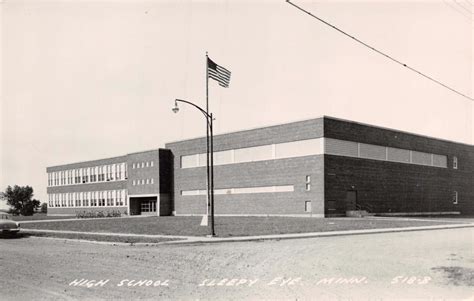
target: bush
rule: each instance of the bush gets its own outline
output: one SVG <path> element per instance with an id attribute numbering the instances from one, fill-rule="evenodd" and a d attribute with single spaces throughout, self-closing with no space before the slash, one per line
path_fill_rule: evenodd
<path id="1" fill-rule="evenodd" d="M 46 215 L 48 207 L 47 203 L 42 203 L 41 206 L 40 212 L 43 213 L 45 213 Z"/>

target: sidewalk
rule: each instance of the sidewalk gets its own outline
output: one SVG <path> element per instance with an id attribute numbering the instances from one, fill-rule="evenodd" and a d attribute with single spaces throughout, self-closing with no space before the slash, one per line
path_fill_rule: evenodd
<path id="1" fill-rule="evenodd" d="M 155 238 L 161 238 L 178 239 L 176 240 L 155 243 L 160 245 L 165 244 L 188 244 L 211 243 L 236 242 L 259 241 L 270 240 L 293 239 L 310 238 L 355 235 L 374 234 L 416 231 L 437 230 L 463 228 L 474 227 L 474 223 L 465 223 L 463 224 L 440 225 L 413 227 L 385 228 L 376 229 L 354 230 L 319 232 L 289 234 L 267 235 L 231 237 L 217 237 L 187 236 L 165 235 L 132 234 L 126 233 L 83 232 L 73 231 L 46 230 L 34 229 L 25 229 L 24 232 L 35 233 L 49 233 L 72 234 L 96 235 L 116 237 L 132 237 Z M 148 243 L 135 243 L 138 244 L 150 244 Z"/>

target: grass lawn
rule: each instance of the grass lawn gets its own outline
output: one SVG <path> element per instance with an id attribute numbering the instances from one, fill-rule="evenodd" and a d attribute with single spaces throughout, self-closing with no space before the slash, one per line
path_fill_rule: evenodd
<path id="1" fill-rule="evenodd" d="M 30 236 L 45 237 L 49 237 L 71 239 L 80 240 L 99 241 L 106 242 L 129 243 L 158 243 L 168 241 L 176 240 L 177 239 L 165 238 L 157 238 L 141 237 L 131 236 L 127 237 L 119 236 L 101 235 L 81 234 L 59 233 L 40 233 L 36 232 L 34 233 L 30 233 L 26 230 L 20 233 L 15 236 L 6 236 L 0 235 L 0 239 L 12 239 L 25 237 Z"/>
<path id="2" fill-rule="evenodd" d="M 349 230 L 405 227 L 439 225 L 450 224 L 445 221 L 425 221 L 405 219 L 343 218 L 308 218 L 286 217 L 215 217 L 215 227 L 217 236 L 223 237 L 280 234 Z M 93 220 L 76 220 L 34 223 L 22 224 L 23 229 L 37 229 L 62 230 L 88 232 L 100 232 L 163 235 L 198 236 L 204 236 L 209 234 L 209 228 L 200 226 L 201 217 L 171 217 L 116 218 Z"/>
<path id="3" fill-rule="evenodd" d="M 77 217 L 73 216 L 47 216 L 46 214 L 42 213 L 35 213 L 34 215 L 30 216 L 12 216 L 12 219 L 15 221 L 21 221 L 40 220 L 47 220 L 66 219 L 74 219 Z"/>

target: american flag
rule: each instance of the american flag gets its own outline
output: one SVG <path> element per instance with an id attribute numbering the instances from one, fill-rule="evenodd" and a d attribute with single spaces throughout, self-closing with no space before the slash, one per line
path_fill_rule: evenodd
<path id="1" fill-rule="evenodd" d="M 208 77 L 213 79 L 217 81 L 218 82 L 220 86 L 227 88 L 229 87 L 231 72 L 225 68 L 221 66 L 218 65 L 210 59 L 208 57 L 207 61 L 208 71 Z"/>

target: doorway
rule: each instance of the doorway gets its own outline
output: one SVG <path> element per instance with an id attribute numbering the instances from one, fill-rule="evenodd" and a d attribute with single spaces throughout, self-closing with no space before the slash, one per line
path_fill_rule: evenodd
<path id="1" fill-rule="evenodd" d="M 355 190 L 348 190 L 350 191 L 346 191 L 346 197 L 345 201 L 346 207 L 346 211 L 350 211 L 357 210 L 357 191 Z"/>
<path id="2" fill-rule="evenodd" d="M 157 197 L 138 197 L 134 196 L 136 197 L 130 197 L 130 215 L 158 215 L 159 210 L 158 205 Z"/>

